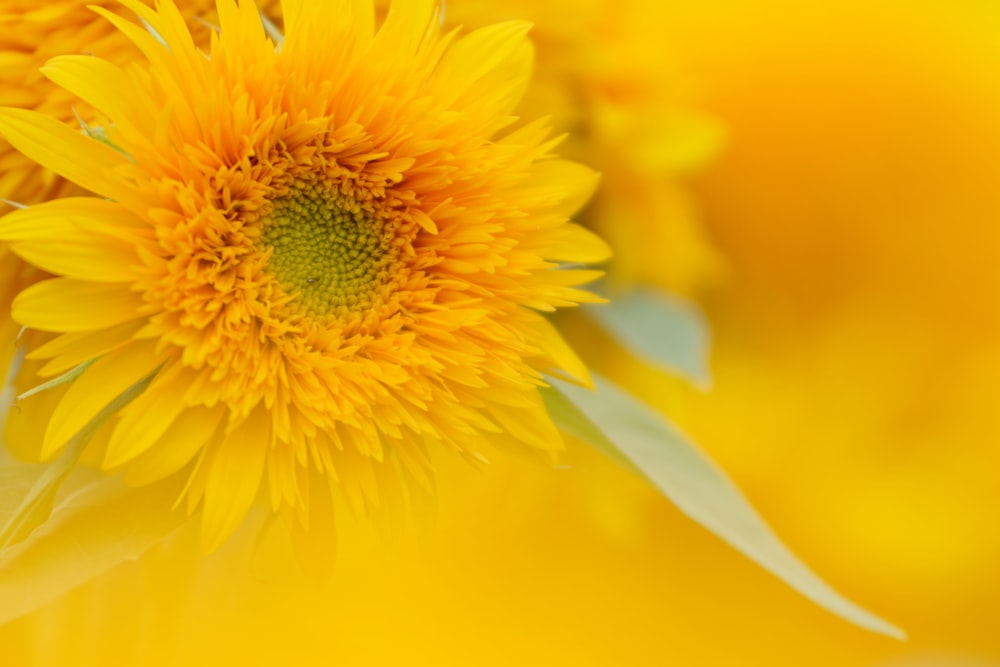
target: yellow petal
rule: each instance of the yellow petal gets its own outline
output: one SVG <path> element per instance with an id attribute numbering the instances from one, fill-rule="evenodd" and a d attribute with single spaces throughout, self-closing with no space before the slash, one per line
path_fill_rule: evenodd
<path id="1" fill-rule="evenodd" d="M 102 15 L 135 44 L 147 58 L 153 71 L 170 72 L 172 82 L 187 82 L 188 89 L 177 91 L 183 93 L 202 89 L 205 83 L 204 66 L 207 61 L 202 52 L 195 47 L 192 37 L 178 8 L 171 2 L 158 3 L 155 11 L 145 3 L 132 0 L 122 0 L 122 4 L 137 14 L 149 29 L 137 25 L 101 7 L 91 7 L 94 11 Z M 167 80 L 160 78 L 161 84 Z"/>
<path id="2" fill-rule="evenodd" d="M 592 379 L 586 365 L 577 355 L 554 326 L 546 318 L 540 317 L 535 324 L 535 336 L 534 341 L 552 361 L 554 366 L 549 372 L 554 372 L 557 376 L 593 389 Z"/>
<path id="3" fill-rule="evenodd" d="M 225 410 L 220 404 L 211 408 L 196 406 L 185 408 L 163 434 L 161 441 L 170 445 L 149 448 L 128 465 L 124 478 L 128 484 L 137 486 L 148 484 L 167 477 L 187 464 L 209 441 L 220 424 Z"/>
<path id="4" fill-rule="evenodd" d="M 14 300 L 11 311 L 14 319 L 27 327 L 43 331 L 61 332 L 88 331 L 113 326 L 138 317 L 138 310 L 143 304 L 142 296 L 118 284 L 95 283 L 66 278 L 55 278 L 37 283 L 23 290 Z"/>
<path id="5" fill-rule="evenodd" d="M 13 244 L 12 251 L 26 261 L 47 272 L 66 277 L 97 282 L 120 283 L 133 281 L 136 277 L 132 269 L 139 263 L 133 249 L 120 242 L 110 242 L 100 246 L 88 245 L 94 238 L 81 232 L 74 234 L 66 234 L 64 242 L 32 242 Z"/>
<path id="6" fill-rule="evenodd" d="M 239 525 L 250 508 L 258 492 L 271 439 L 270 416 L 264 409 L 255 409 L 237 428 L 223 438 L 208 455 L 202 521 L 202 547 L 207 552 L 213 551 L 225 541 Z"/>
<path id="7" fill-rule="evenodd" d="M 407 2 L 391 2 L 385 20 L 379 30 L 374 42 L 372 52 L 377 53 L 399 53 L 402 57 L 410 58 L 416 54 L 419 48 L 431 31 L 437 29 L 439 0 L 411 0 Z"/>
<path id="8" fill-rule="evenodd" d="M 63 177 L 92 192 L 141 210 L 142 203 L 137 194 L 123 184 L 115 175 L 116 169 L 129 163 L 126 157 L 114 149 L 71 128 L 48 116 L 24 109 L 0 108 L 0 133 L 16 148 L 28 157 Z"/>
<path id="9" fill-rule="evenodd" d="M 128 282 L 135 278 L 131 267 L 141 263 L 135 249 L 145 231 L 137 225 L 138 220 L 116 203 L 91 197 L 77 197 L 52 201 L 18 210 L 0 218 L 0 240 L 10 242 L 15 253 L 27 261 L 48 272 L 69 277 L 100 282 Z"/>
<path id="10" fill-rule="evenodd" d="M 337 532 L 333 505 L 328 481 L 313 470 L 305 472 L 309 476 L 306 484 L 302 484 L 308 491 L 307 507 L 308 525 L 303 525 L 303 521 L 294 515 L 286 516 L 293 547 L 298 560 L 311 580 L 321 583 L 328 581 L 334 570 L 331 566 L 337 554 Z"/>
<path id="11" fill-rule="evenodd" d="M 380 504 L 372 458 L 359 452 L 359 444 L 368 438 L 364 435 L 356 435 L 355 431 L 349 427 L 338 429 L 337 437 L 342 450 L 334 452 L 331 463 L 336 476 L 340 481 L 338 488 L 351 512 L 357 517 L 365 517 Z"/>
<path id="12" fill-rule="evenodd" d="M 587 264 L 592 264 L 604 262 L 611 258 L 612 252 L 610 246 L 601 238 L 589 230 L 574 223 L 565 223 L 559 227 L 556 233 L 560 239 L 546 253 L 546 258 L 551 260 Z"/>
<path id="13" fill-rule="evenodd" d="M 107 116 L 115 120 L 116 125 L 120 125 L 122 121 L 136 116 L 136 110 L 131 106 L 135 98 L 121 94 L 122 90 L 128 89 L 135 84 L 120 67 L 100 58 L 81 55 L 65 55 L 52 58 L 40 69 L 44 75 L 61 87 L 69 91 Z"/>
<path id="14" fill-rule="evenodd" d="M 532 165 L 532 182 L 539 185 L 523 187 L 523 192 L 543 196 L 546 206 L 551 208 L 552 212 L 570 216 L 578 212 L 593 194 L 600 180 L 600 174 L 587 166 L 567 160 L 550 159 L 539 161 Z"/>
<path id="15" fill-rule="evenodd" d="M 545 408 L 540 395 L 536 390 L 530 390 L 535 402 L 535 408 L 514 408 L 503 405 L 493 404 L 488 407 L 488 414 L 504 429 L 504 439 L 512 436 L 519 442 L 542 451 L 554 452 L 563 448 L 563 443 L 560 433 L 552 423 Z"/>
<path id="16" fill-rule="evenodd" d="M 533 60 L 533 50 L 527 36 L 532 24 L 521 21 L 510 21 L 478 29 L 461 38 L 446 53 L 435 70 L 435 80 L 439 85 L 435 96 L 442 104 L 455 104 L 460 107 L 473 106 L 487 118 L 501 119 L 512 110 L 519 100 L 530 77 Z"/>
<path id="17" fill-rule="evenodd" d="M 13 211 L 0 219 L 0 238 L 11 241 L 26 240 L 37 238 L 52 238 L 66 228 L 73 227 L 127 240 L 137 239 L 148 233 L 148 223 L 118 203 L 104 199 L 88 196 L 55 199 Z M 64 218 L 73 218 L 71 223 Z"/>
<path id="18" fill-rule="evenodd" d="M 132 340 L 145 323 L 145 319 L 137 319 L 108 328 L 94 331 L 65 333 L 54 338 L 26 355 L 27 359 L 51 359 L 36 374 L 41 377 L 47 377 L 64 372 L 88 360 L 93 359 L 123 346 Z"/>
<path id="19" fill-rule="evenodd" d="M 16 210 L 0 218 L 0 240 L 12 242 L 31 241 L 58 241 L 64 233 L 76 230 L 88 233 L 94 233 L 134 243 L 149 232 L 142 229 L 147 224 L 118 203 L 93 197 L 68 197 L 33 205 L 29 207 Z"/>
<path id="20" fill-rule="evenodd" d="M 106 449 L 103 465 L 105 469 L 116 467 L 134 458 L 147 450 L 159 440 L 186 407 L 181 399 L 191 379 L 180 365 L 176 364 L 160 373 L 144 394 L 120 412 L 121 417 L 113 430 Z M 173 442 L 159 448 L 173 448 Z"/>
<path id="21" fill-rule="evenodd" d="M 43 440 L 41 456 L 45 459 L 65 444 L 104 408 L 129 387 L 153 371 L 163 361 L 154 355 L 154 345 L 150 342 L 136 342 L 99 359 L 74 381 L 53 412 L 48 424 Z"/>

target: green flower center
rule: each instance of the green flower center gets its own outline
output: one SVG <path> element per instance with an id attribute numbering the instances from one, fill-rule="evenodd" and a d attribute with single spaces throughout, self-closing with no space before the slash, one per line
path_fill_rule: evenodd
<path id="1" fill-rule="evenodd" d="M 392 256 L 389 250 L 383 222 L 371 212 L 363 209 L 358 202 L 310 185 L 297 185 L 288 195 L 272 201 L 271 211 L 264 217 L 261 241 L 264 247 L 274 249 L 268 265 L 286 292 L 298 295 L 298 302 L 310 314 L 322 316 L 372 307 L 372 298 L 387 276 Z"/>

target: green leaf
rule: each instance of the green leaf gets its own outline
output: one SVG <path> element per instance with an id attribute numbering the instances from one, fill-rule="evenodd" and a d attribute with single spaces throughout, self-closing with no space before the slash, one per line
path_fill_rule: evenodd
<path id="1" fill-rule="evenodd" d="M 863 628 L 900 639 L 906 638 L 903 632 L 843 597 L 800 562 L 764 522 L 737 488 L 711 460 L 656 412 L 604 379 L 595 376 L 596 393 L 555 379 L 550 379 L 553 388 L 542 391 L 554 422 L 568 434 L 586 442 L 647 479 L 684 513 L 821 607 Z"/>
<path id="2" fill-rule="evenodd" d="M 648 288 L 641 288 L 619 295 L 612 295 L 611 302 L 587 307 L 588 314 L 632 353 L 673 373 L 681 375 L 700 388 L 707 389 L 711 383 L 708 359 L 709 331 L 704 319 L 697 307 L 679 297 Z"/>
<path id="3" fill-rule="evenodd" d="M 75 380 L 97 360 L 96 357 L 80 364 L 60 375 L 43 383 L 29 389 L 17 396 L 17 400 L 22 400 L 47 390 Z"/>
<path id="4" fill-rule="evenodd" d="M 593 447 L 622 467 L 640 476 L 644 476 L 641 470 L 611 442 L 597 426 L 581 412 L 580 408 L 557 386 L 543 387 L 539 390 L 551 419 L 561 432 Z M 553 382 L 553 385 L 562 384 Z"/>
<path id="5" fill-rule="evenodd" d="M 5 623 L 30 612 L 122 562 L 137 558 L 152 546 L 165 539 L 189 518 L 183 510 L 173 511 L 172 507 L 181 489 L 181 480 L 172 478 L 153 485 L 136 488 L 127 487 L 119 476 L 108 476 L 93 470 L 75 467 L 61 486 L 56 503 L 49 519 L 26 539 L 13 546 L 0 550 L 0 623 Z M 0 483 L 23 489 L 34 475 L 34 465 L 15 463 L 0 466 Z M 0 513 L 12 509 L 5 490 L 0 496 Z"/>

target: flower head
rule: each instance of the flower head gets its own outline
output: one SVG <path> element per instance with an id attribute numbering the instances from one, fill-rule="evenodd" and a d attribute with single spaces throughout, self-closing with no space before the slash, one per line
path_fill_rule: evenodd
<path id="1" fill-rule="evenodd" d="M 0 222 L 0 237 L 25 259 L 57 276 L 25 289 L 13 303 L 13 317 L 29 328 L 56 334 L 28 356 L 47 360 L 40 373 L 51 376 L 88 363 L 54 408 L 41 444 L 41 456 L 52 456 L 128 388 L 149 383 L 140 396 L 118 411 L 91 446 L 107 468 L 126 467 L 126 479 L 142 484 L 176 474 L 186 475 L 188 507 L 203 506 L 203 538 L 208 548 L 218 545 L 240 522 L 266 479 L 271 504 L 306 526 L 310 507 L 328 503 L 331 486 L 362 509 L 377 504 L 397 478 L 429 486 L 427 447 L 443 446 L 475 456 L 492 444 L 552 452 L 561 442 L 537 391 L 544 371 L 586 379 L 586 371 L 541 312 L 596 299 L 577 287 L 598 273 L 562 265 L 604 260 L 605 244 L 566 218 L 585 200 L 596 179 L 584 167 L 554 158 L 544 121 L 518 125 L 510 114 L 528 78 L 532 55 L 524 23 L 502 23 L 461 36 L 441 33 L 434 2 L 395 3 L 377 30 L 371 0 L 284 3 L 285 37 L 275 46 L 252 3 L 219 0 L 219 31 L 203 54 L 170 0 L 155 9 L 124 0 L 150 30 L 98 8 L 144 54 L 144 65 L 123 67 L 93 56 L 63 56 L 48 63 L 44 74 L 97 110 L 101 120 L 87 136 L 43 114 L 10 108 L 0 113 L 0 130 L 21 152 L 97 196 L 65 197 L 12 213 Z"/>

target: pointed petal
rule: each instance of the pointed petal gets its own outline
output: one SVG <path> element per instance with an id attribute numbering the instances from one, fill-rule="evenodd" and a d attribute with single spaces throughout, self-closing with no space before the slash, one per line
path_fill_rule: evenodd
<path id="1" fill-rule="evenodd" d="M 90 331 L 116 325 L 138 317 L 143 300 L 140 295 L 119 284 L 85 282 L 69 278 L 54 278 L 37 283 L 23 290 L 14 300 L 11 312 L 14 319 L 27 327 L 43 331 L 59 332 Z"/>
<path id="2" fill-rule="evenodd" d="M 610 259 L 612 255 L 609 245 L 601 238 L 589 230 L 574 223 L 564 223 L 552 234 L 559 240 L 554 240 L 553 245 L 544 253 L 547 259 L 558 261 L 585 264 L 595 264 L 604 262 Z"/>
<path id="3" fill-rule="evenodd" d="M 535 331 L 534 340 L 550 359 L 561 376 L 585 387 L 592 388 L 593 384 L 588 368 L 553 325 L 545 318 L 539 316 L 538 321 L 534 323 Z"/>
<path id="4" fill-rule="evenodd" d="M 113 430 L 106 449 L 103 465 L 105 469 L 117 467 L 146 451 L 159 440 L 186 407 L 181 400 L 191 379 L 178 363 L 158 375 L 146 392 L 121 412 L 121 417 Z"/>
<path id="5" fill-rule="evenodd" d="M 511 112 L 518 102 L 529 80 L 533 63 L 533 49 L 527 36 L 532 24 L 521 21 L 509 21 L 478 29 L 461 38 L 445 53 L 434 73 L 435 97 L 445 104 L 474 109 L 486 120 L 496 120 Z"/>
<path id="6" fill-rule="evenodd" d="M 63 372 L 84 362 L 98 357 L 123 346 L 132 340 L 145 323 L 145 319 L 136 319 L 108 328 L 94 331 L 65 333 L 54 338 L 26 355 L 26 359 L 50 359 L 47 363 L 37 371 L 38 376 L 47 377 Z"/>
<path id="7" fill-rule="evenodd" d="M 328 480 L 314 470 L 304 472 L 308 477 L 308 525 L 304 525 L 299 517 L 292 515 L 287 518 L 294 551 L 307 576 L 312 580 L 322 584 L 328 582 L 334 570 L 332 566 L 337 553 L 337 536 L 334 511 Z"/>
<path id="8" fill-rule="evenodd" d="M 138 111 L 131 106 L 135 97 L 122 95 L 120 91 L 130 89 L 133 82 L 120 67 L 103 59 L 88 55 L 63 55 L 51 59 L 40 69 L 44 75 L 62 88 L 71 92 L 119 124 L 124 120 L 135 116 Z"/>
<path id="9" fill-rule="evenodd" d="M 530 192 L 536 196 L 544 191 L 547 196 L 546 208 L 555 213 L 571 216 L 578 212 L 593 194 L 600 180 L 600 174 L 587 166 L 572 161 L 557 159 L 548 159 L 536 162 L 531 166 L 532 175 L 531 182 L 540 185 L 524 187 L 523 193 Z"/>
<path id="10" fill-rule="evenodd" d="M 214 551 L 232 534 L 245 517 L 257 496 L 271 439 L 270 417 L 264 409 L 255 409 L 237 428 L 223 438 L 208 455 L 202 522 L 202 547 L 207 552 Z"/>
<path id="11" fill-rule="evenodd" d="M 89 137 L 46 115 L 23 109 L 1 108 L 0 113 L 0 133 L 16 148 L 28 157 L 87 190 L 127 205 L 141 207 L 142 203 L 136 194 L 116 177 L 116 169 L 130 163 L 127 158 L 119 152 L 95 139 Z"/>
<path id="12" fill-rule="evenodd" d="M 376 53 L 389 52 L 397 52 L 405 58 L 413 58 L 431 30 L 437 28 L 440 0 L 411 0 L 406 2 L 391 2 L 386 17 L 375 38 L 372 51 Z"/>
<path id="13" fill-rule="evenodd" d="M 128 484 L 137 486 L 148 484 L 167 477 L 177 471 L 190 462 L 201 449 L 208 443 L 220 424 L 225 410 L 220 404 L 211 408 L 196 406 L 185 408 L 166 430 L 161 439 L 163 445 L 149 448 L 128 465 L 124 478 Z"/>
<path id="14" fill-rule="evenodd" d="M 141 342 L 131 344 L 96 361 L 72 384 L 55 409 L 49 421 L 43 441 L 42 458 L 47 457 L 64 445 L 106 406 L 125 390 L 151 372 L 163 361 L 154 354 L 153 343 Z"/>

